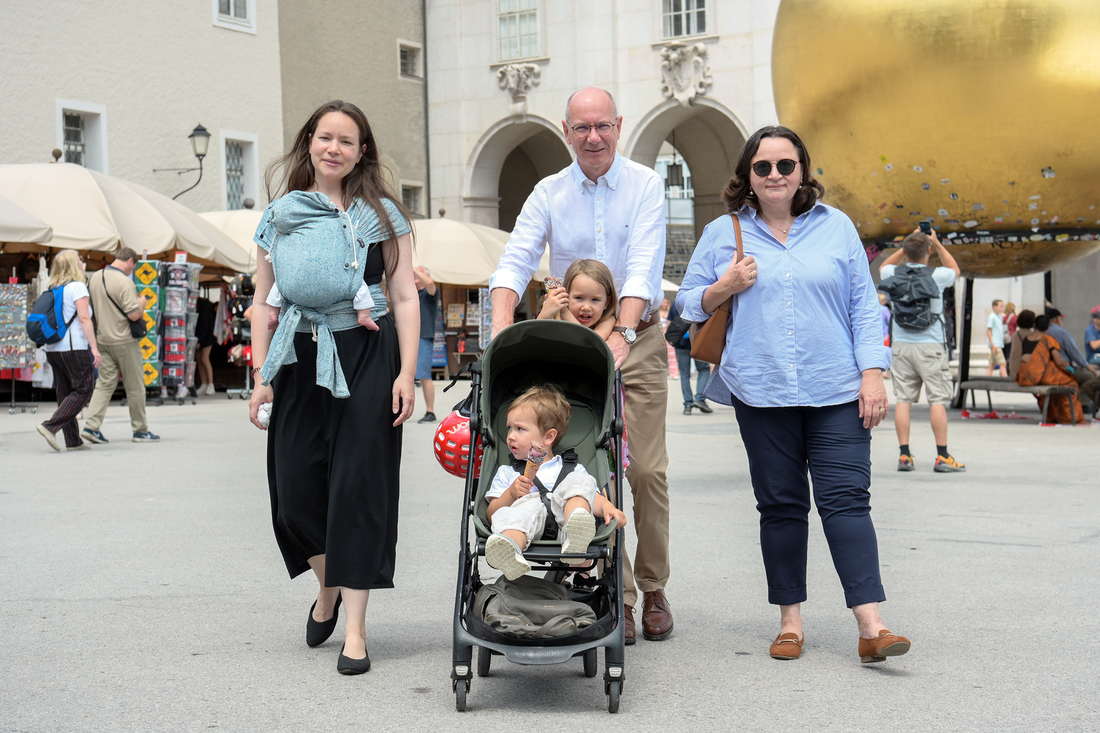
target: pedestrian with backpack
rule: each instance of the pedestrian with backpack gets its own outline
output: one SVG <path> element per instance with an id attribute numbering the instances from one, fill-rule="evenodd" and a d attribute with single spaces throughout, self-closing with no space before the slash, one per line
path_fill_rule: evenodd
<path id="1" fill-rule="evenodd" d="M 89 294 L 81 261 L 76 251 L 66 249 L 55 257 L 50 268 L 51 305 L 60 316 L 52 333 L 43 339 L 47 360 L 53 371 L 58 408 L 49 419 L 37 427 L 38 432 L 44 437 L 53 450 L 60 452 L 62 448 L 56 437 L 58 430 L 63 433 L 66 450 L 80 450 L 90 447 L 80 437 L 76 417 L 90 400 L 95 383 L 94 370 L 100 366 L 101 358 L 94 332 Z M 39 299 L 47 299 L 48 292 Z"/>
<path id="2" fill-rule="evenodd" d="M 937 447 L 934 472 L 963 472 L 966 467 L 954 459 L 947 451 L 948 425 L 946 407 L 952 397 L 952 381 L 948 363 L 944 322 L 943 290 L 953 285 L 960 271 L 955 259 L 941 243 L 934 231 L 929 236 L 916 230 L 905 238 L 900 249 L 889 257 L 880 268 L 881 281 L 877 289 L 889 295 L 894 306 L 890 337 L 892 355 L 891 376 L 895 398 L 895 425 L 900 447 L 898 471 L 912 471 L 916 467 L 909 447 L 911 405 L 919 401 L 922 384 L 930 407 L 930 420 Z M 929 268 L 928 263 L 933 246 L 942 264 L 939 268 Z"/>
<path id="3" fill-rule="evenodd" d="M 690 376 L 691 360 L 691 347 L 689 326 L 679 314 L 678 309 L 674 304 L 669 313 L 668 326 L 665 333 L 666 341 L 674 348 L 679 374 L 684 405 L 683 414 L 690 415 L 693 408 L 697 408 L 706 415 L 714 412 L 707 402 L 704 393 L 711 374 L 711 364 L 697 359 L 694 361 L 697 373 L 696 391 L 692 393 Z"/>

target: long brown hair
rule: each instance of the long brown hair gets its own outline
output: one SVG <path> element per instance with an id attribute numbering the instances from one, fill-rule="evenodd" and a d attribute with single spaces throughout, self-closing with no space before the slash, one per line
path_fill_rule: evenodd
<path id="1" fill-rule="evenodd" d="M 292 191 L 306 191 L 315 184 L 315 172 L 310 156 L 310 144 L 321 118 L 330 113 L 339 112 L 349 117 L 357 126 L 363 154 L 354 168 L 342 181 L 345 208 L 359 198 L 378 215 L 389 240 L 396 240 L 396 233 L 381 199 L 389 199 L 412 226 L 412 216 L 399 198 L 393 195 L 382 176 L 378 147 L 367 118 L 360 108 L 349 102 L 334 100 L 319 107 L 299 131 L 289 152 L 272 162 L 267 169 L 264 177 L 265 191 L 270 201 Z M 395 246 L 392 253 L 383 250 L 387 274 L 392 273 L 398 261 L 399 251 Z"/>
<path id="2" fill-rule="evenodd" d="M 750 171 L 752 159 L 757 152 L 762 139 L 776 137 L 787 139 L 792 143 L 798 152 L 800 167 L 802 172 L 800 185 L 791 203 L 791 214 L 798 216 L 810 210 L 817 201 L 824 195 L 825 188 L 811 176 L 810 157 L 803 142 L 795 132 L 783 126 L 768 126 L 758 130 L 750 136 L 742 148 L 734 173 L 722 193 L 722 199 L 729 213 L 737 212 L 746 204 L 759 210 L 759 202 L 751 187 Z"/>

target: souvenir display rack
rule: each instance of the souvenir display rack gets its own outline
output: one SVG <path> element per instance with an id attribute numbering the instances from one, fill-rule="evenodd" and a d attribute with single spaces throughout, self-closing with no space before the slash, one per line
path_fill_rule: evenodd
<path id="1" fill-rule="evenodd" d="M 9 414 L 13 414 L 18 407 L 24 414 L 29 406 L 33 414 L 37 412 L 37 405 L 19 403 L 15 402 L 16 371 L 35 366 L 35 347 L 26 333 L 26 321 L 33 304 L 34 284 L 0 284 L 0 369 L 11 370 L 11 390 L 9 408 Z"/>
<path id="2" fill-rule="evenodd" d="M 177 262 L 141 261 L 136 267 L 133 276 L 138 295 L 146 298 L 145 320 L 147 333 L 139 342 L 143 358 L 143 374 L 146 388 L 157 392 L 154 398 L 155 404 L 163 404 L 164 399 L 176 399 L 181 406 L 188 399 L 196 405 L 197 400 L 191 391 L 194 385 L 195 370 L 197 307 L 201 264 Z M 169 390 L 175 390 L 174 396 Z"/>

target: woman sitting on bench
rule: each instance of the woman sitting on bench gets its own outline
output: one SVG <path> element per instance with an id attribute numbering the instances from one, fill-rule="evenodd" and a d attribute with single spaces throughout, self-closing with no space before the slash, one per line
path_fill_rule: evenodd
<path id="1" fill-rule="evenodd" d="M 1013 362 L 1019 356 L 1019 365 L 1013 371 L 1016 382 L 1022 386 L 1052 385 L 1077 387 L 1077 381 L 1061 354 L 1061 350 L 1057 341 L 1046 333 L 1050 320 L 1045 316 L 1035 316 L 1032 311 L 1026 310 L 1019 313 L 1017 318 L 1019 350 L 1013 349 Z M 1046 396 L 1036 396 L 1042 411 L 1044 400 L 1051 400 L 1049 414 L 1054 422 L 1065 424 L 1084 423 L 1084 412 L 1076 394 L 1051 394 Z"/>

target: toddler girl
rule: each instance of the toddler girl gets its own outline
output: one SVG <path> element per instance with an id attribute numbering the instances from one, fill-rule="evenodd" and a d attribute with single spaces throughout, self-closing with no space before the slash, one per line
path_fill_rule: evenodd
<path id="1" fill-rule="evenodd" d="M 616 318 L 617 296 L 612 273 L 606 265 L 594 259 L 579 259 L 572 263 L 565 273 L 563 287 L 553 288 L 548 294 L 538 318 L 543 319 L 552 319 L 556 317 L 560 320 L 573 322 L 593 329 L 606 340 L 612 332 Z"/>

